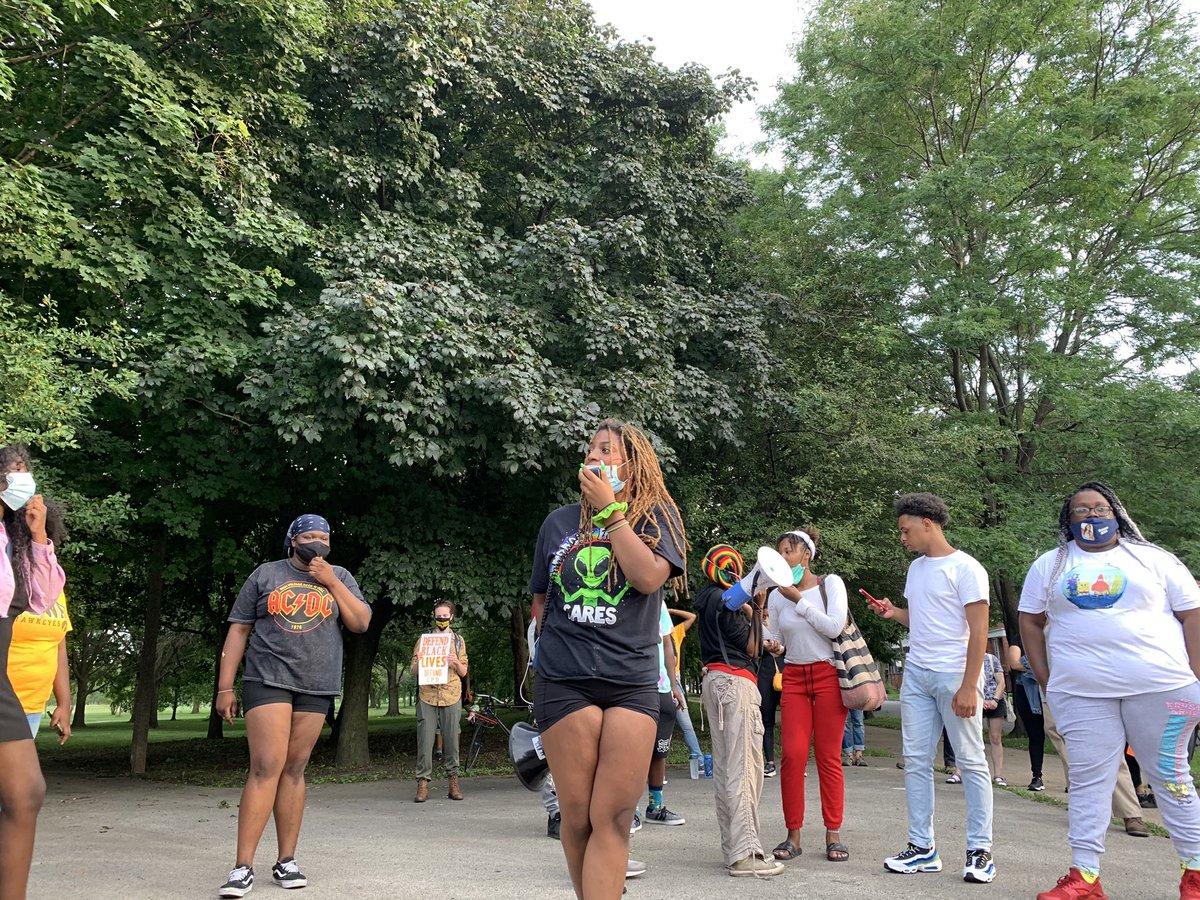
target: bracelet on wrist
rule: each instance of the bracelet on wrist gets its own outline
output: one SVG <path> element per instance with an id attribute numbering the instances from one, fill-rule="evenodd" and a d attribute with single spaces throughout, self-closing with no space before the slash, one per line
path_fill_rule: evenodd
<path id="1" fill-rule="evenodd" d="M 217 694 L 219 695 L 225 693 L 229 692 L 230 693 L 234 692 L 234 689 L 226 689 L 224 690 L 218 690 Z"/>
<path id="2" fill-rule="evenodd" d="M 629 525 L 628 520 L 622 519 L 615 522 L 610 525 L 606 526 L 606 532 L 610 535 L 615 531 L 620 529 L 622 527 L 628 527 Z"/>
<path id="3" fill-rule="evenodd" d="M 592 517 L 593 524 L 603 526 L 608 519 L 615 511 L 626 512 L 628 508 L 628 504 L 624 502 L 617 502 L 615 501 L 601 510 Z"/>

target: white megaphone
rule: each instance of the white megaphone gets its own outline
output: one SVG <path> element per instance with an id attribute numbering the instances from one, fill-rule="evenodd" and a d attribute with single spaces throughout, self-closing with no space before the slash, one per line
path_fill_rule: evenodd
<path id="1" fill-rule="evenodd" d="M 780 553 L 770 547 L 762 546 L 757 550 L 757 563 L 750 573 L 724 592 L 722 599 L 728 609 L 735 610 L 750 602 L 754 593 L 761 589 L 791 585 L 793 581 L 792 570 Z"/>

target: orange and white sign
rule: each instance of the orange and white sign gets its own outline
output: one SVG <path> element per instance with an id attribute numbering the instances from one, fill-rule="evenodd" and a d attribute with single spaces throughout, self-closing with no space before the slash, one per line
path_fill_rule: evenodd
<path id="1" fill-rule="evenodd" d="M 423 685 L 438 685 L 447 683 L 449 670 L 448 657 L 452 645 L 453 635 L 449 633 L 441 634 L 425 634 L 421 636 L 418 651 L 418 684 Z"/>

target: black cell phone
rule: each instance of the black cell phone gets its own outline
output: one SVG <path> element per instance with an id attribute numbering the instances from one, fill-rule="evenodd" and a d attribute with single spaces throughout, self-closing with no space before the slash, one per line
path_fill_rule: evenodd
<path id="1" fill-rule="evenodd" d="M 594 474 L 599 477 L 604 477 L 604 472 L 602 466 L 594 465 L 588 465 L 584 467 Z"/>

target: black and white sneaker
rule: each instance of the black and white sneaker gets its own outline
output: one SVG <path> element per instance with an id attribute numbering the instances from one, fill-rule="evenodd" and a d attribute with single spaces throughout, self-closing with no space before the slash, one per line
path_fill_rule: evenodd
<path id="1" fill-rule="evenodd" d="M 963 873 L 963 881 L 978 883 L 991 883 L 996 876 L 996 868 L 989 851 L 981 849 L 968 850 Z"/>
<path id="2" fill-rule="evenodd" d="M 253 868 L 248 866 L 237 866 L 230 872 L 228 880 L 219 890 L 218 896 L 222 898 L 241 898 L 252 889 L 254 880 Z"/>
<path id="3" fill-rule="evenodd" d="M 293 856 L 276 862 L 272 870 L 272 876 L 275 883 L 286 889 L 301 888 L 307 886 L 307 880 L 300 870 Z"/>
<path id="4" fill-rule="evenodd" d="M 1043 792 L 1045 788 L 1043 780 L 1040 776 L 1034 776 L 1026 789 L 1029 791 L 1034 792 Z"/>

